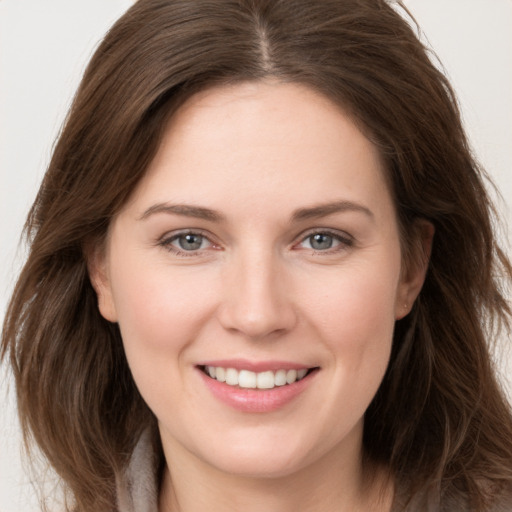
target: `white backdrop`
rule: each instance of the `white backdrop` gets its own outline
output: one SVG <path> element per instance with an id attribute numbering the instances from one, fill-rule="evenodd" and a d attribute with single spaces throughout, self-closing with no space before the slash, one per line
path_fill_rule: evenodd
<path id="1" fill-rule="evenodd" d="M 0 313 L 3 318 L 7 300 L 22 259 L 17 249 L 19 234 L 50 155 L 52 145 L 85 65 L 97 43 L 110 25 L 132 2 L 127 0 L 0 0 Z M 418 21 L 431 45 L 439 56 L 459 96 L 467 129 L 476 153 L 495 181 L 505 200 L 500 206 L 501 215 L 509 221 L 508 237 L 512 226 L 512 29 L 512 0 L 405 0 L 406 4 Z M 39 510 L 29 478 L 22 468 L 21 443 L 16 417 L 12 386 L 4 367 L 0 372 L 0 512 L 25 512 Z M 502 376 L 512 375 L 512 362 L 510 355 L 501 362 Z"/>

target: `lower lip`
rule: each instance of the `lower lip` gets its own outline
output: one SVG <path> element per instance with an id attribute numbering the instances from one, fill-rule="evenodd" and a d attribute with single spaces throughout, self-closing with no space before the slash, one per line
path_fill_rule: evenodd
<path id="1" fill-rule="evenodd" d="M 301 394 L 309 386 L 317 372 L 316 370 L 312 371 L 302 379 L 293 383 L 265 390 L 253 389 L 247 389 L 231 386 L 211 378 L 198 368 L 198 371 L 204 382 L 213 395 L 222 402 L 233 408 L 243 412 L 260 413 L 275 411 L 283 407 Z"/>

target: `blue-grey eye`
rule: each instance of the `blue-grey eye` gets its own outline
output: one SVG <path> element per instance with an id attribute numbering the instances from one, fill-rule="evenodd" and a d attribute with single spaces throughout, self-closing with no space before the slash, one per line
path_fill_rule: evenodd
<path id="1" fill-rule="evenodd" d="M 300 248 L 321 252 L 328 252 L 331 250 L 335 251 L 345 248 L 351 247 L 353 243 L 349 235 L 345 236 L 341 234 L 331 233 L 327 231 L 318 231 L 307 236 L 300 242 Z"/>
<path id="2" fill-rule="evenodd" d="M 316 234 L 309 236 L 308 239 L 310 245 L 312 249 L 317 250 L 325 250 L 329 249 L 333 247 L 336 241 L 333 236 L 327 233 L 316 233 Z"/>
<path id="3" fill-rule="evenodd" d="M 176 237 L 174 242 L 178 245 L 180 249 L 187 251 L 193 251 L 201 249 L 206 240 L 205 237 L 199 234 L 191 233 L 183 234 Z"/>

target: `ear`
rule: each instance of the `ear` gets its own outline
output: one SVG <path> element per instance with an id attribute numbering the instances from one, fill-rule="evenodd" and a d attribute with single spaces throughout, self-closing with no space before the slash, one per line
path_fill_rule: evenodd
<path id="1" fill-rule="evenodd" d="M 102 316 L 107 320 L 111 322 L 117 322 L 117 314 L 113 297 L 109 273 L 108 264 L 107 250 L 104 243 L 97 243 L 95 244 L 90 244 L 85 251 L 87 263 L 88 272 L 91 283 L 97 295 L 98 301 L 98 308 Z"/>
<path id="2" fill-rule="evenodd" d="M 429 263 L 435 229 L 432 223 L 424 219 L 418 219 L 415 223 L 413 234 L 414 239 L 411 244 L 411 248 L 404 257 L 404 263 L 399 285 L 397 291 L 395 306 L 395 319 L 398 320 L 404 317 L 410 312 L 415 301 L 419 294 L 424 283 Z"/>

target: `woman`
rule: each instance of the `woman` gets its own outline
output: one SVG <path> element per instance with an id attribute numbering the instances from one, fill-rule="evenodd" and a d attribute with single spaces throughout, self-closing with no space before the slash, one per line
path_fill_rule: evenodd
<path id="1" fill-rule="evenodd" d="M 453 94 L 444 77 L 433 67 L 413 32 L 394 10 L 383 1 L 174 1 L 140 0 L 114 25 L 89 65 L 26 226 L 32 247 L 6 316 L 2 348 L 10 354 L 17 381 L 19 407 L 25 433 L 33 437 L 70 490 L 76 510 L 289 510 L 508 510 L 512 502 L 512 419 L 493 372 L 488 349 L 500 324 L 507 326 L 511 313 L 495 275 L 512 276 L 511 265 L 497 245 L 491 226 L 492 208 L 466 142 Z"/>

